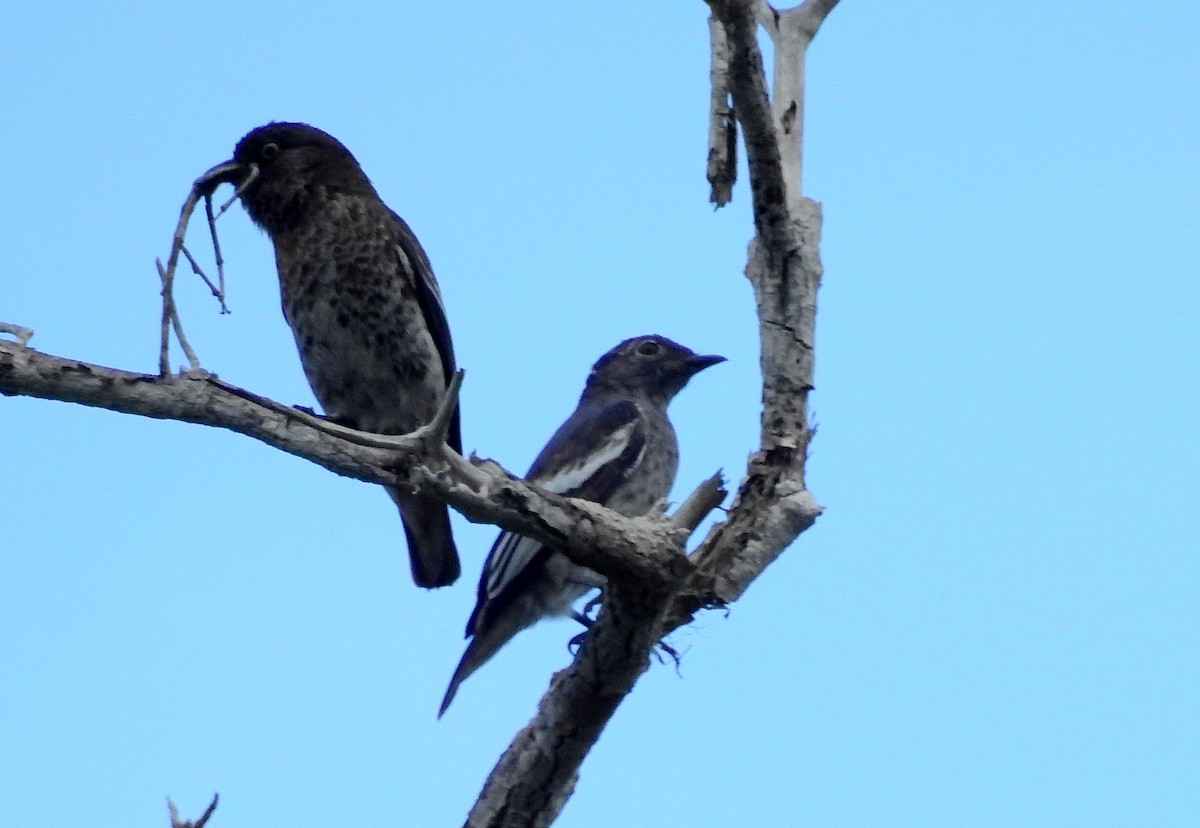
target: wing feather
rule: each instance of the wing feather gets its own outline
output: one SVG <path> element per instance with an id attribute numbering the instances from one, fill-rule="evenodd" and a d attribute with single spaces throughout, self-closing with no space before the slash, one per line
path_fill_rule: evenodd
<path id="1" fill-rule="evenodd" d="M 405 221 L 393 211 L 392 215 L 397 229 L 397 254 L 403 267 L 413 274 L 413 282 L 418 302 L 428 331 L 438 352 L 447 385 L 456 369 L 456 363 L 448 321 L 438 285 L 429 259 L 414 233 Z M 447 443 L 458 453 L 462 454 L 460 415 L 457 405 L 447 434 Z"/>
<path id="2" fill-rule="evenodd" d="M 581 406 L 554 435 L 532 465 L 526 479 L 551 492 L 603 503 L 625 479 L 645 450 L 645 434 L 636 404 L 626 400 L 607 405 Z M 539 542 L 510 532 L 501 532 L 489 552 L 480 580 L 476 607 L 467 625 L 467 634 L 472 635 L 480 616 L 497 612 L 507 596 L 519 590 L 521 581 L 551 552 Z"/>

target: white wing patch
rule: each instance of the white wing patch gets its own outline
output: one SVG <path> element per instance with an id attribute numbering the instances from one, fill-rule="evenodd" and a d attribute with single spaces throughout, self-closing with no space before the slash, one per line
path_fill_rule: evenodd
<path id="1" fill-rule="evenodd" d="M 628 446 L 638 422 L 635 418 L 625 424 L 610 435 L 606 441 L 586 456 L 578 458 L 576 462 L 557 471 L 551 476 L 543 480 L 532 481 L 542 488 L 554 493 L 559 494 L 575 489 L 588 480 L 607 464 L 620 456 Z"/>
<path id="2" fill-rule="evenodd" d="M 628 446 L 638 423 L 636 419 L 628 422 L 615 431 L 595 450 L 544 479 L 532 481 L 545 490 L 558 494 L 576 489 L 588 480 L 607 464 L 621 456 Z M 494 598 L 526 568 L 542 546 L 540 542 L 512 533 L 505 533 L 497 542 L 494 552 L 487 561 L 487 579 L 486 592 L 489 599 Z"/>
<path id="3" fill-rule="evenodd" d="M 541 547 L 539 542 L 526 537 L 506 532 L 497 543 L 495 554 L 488 560 L 488 579 L 486 591 L 488 599 L 493 599 L 518 575 L 524 570 Z"/>

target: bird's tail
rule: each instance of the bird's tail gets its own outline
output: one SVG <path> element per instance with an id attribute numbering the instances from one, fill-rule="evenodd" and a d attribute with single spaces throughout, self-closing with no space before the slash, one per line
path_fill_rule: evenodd
<path id="1" fill-rule="evenodd" d="M 413 579 L 417 586 L 430 589 L 447 586 L 455 582 L 461 573 L 461 566 L 452 534 L 448 507 L 440 502 L 389 487 L 388 491 L 399 509 L 406 536 Z"/>
<path id="2" fill-rule="evenodd" d="M 497 625 L 475 635 L 470 641 L 454 672 L 438 712 L 439 720 L 452 702 L 460 685 L 464 681 L 484 664 L 519 631 L 525 627 L 507 623 L 510 619 L 501 618 Z"/>

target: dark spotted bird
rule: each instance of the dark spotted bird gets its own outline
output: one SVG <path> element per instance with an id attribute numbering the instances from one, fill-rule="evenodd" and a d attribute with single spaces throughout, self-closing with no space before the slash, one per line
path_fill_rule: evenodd
<path id="1" fill-rule="evenodd" d="M 594 364 L 576 410 L 551 438 L 532 465 L 525 479 L 548 491 L 596 502 L 631 518 L 647 514 L 668 495 L 675 478 L 679 458 L 676 434 L 666 414 L 669 403 L 696 373 L 725 360 L 719 355 L 699 355 L 664 336 L 650 335 L 625 340 Z M 536 541 L 508 532 L 501 532 L 487 556 L 478 587 L 477 602 L 466 627 L 471 640 L 454 673 L 439 710 L 439 718 L 449 706 L 462 682 L 491 658 L 509 639 L 546 616 L 569 615 L 587 623 L 571 606 L 590 589 L 604 586 L 602 577 Z"/>
<path id="2" fill-rule="evenodd" d="M 273 241 L 284 315 L 292 330 L 307 380 L 328 417 L 347 426 L 379 434 L 409 433 L 432 420 L 456 366 L 446 314 L 429 259 L 407 223 L 386 206 L 351 152 L 334 137 L 307 124 L 276 122 L 252 130 L 237 143 L 232 159 L 210 169 L 195 184 L 201 192 L 210 193 L 223 182 L 235 185 L 248 215 Z M 450 585 L 461 572 L 446 506 L 438 501 L 389 487 L 405 528 L 414 583 L 427 588 Z M 462 452 L 458 409 L 454 411 L 446 441 L 455 451 Z"/>

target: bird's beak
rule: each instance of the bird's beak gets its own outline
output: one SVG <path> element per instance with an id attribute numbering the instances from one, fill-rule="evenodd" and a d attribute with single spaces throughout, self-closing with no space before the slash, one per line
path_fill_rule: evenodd
<path id="1" fill-rule="evenodd" d="M 257 175 L 257 165 L 251 164 L 244 164 L 232 160 L 228 160 L 213 167 L 201 175 L 193 184 L 193 189 L 202 194 L 209 195 L 221 184 L 228 183 L 239 187 Z"/>
<path id="2" fill-rule="evenodd" d="M 720 363 L 726 361 L 725 357 L 718 355 L 693 355 L 686 361 L 692 375 L 712 366 Z"/>

